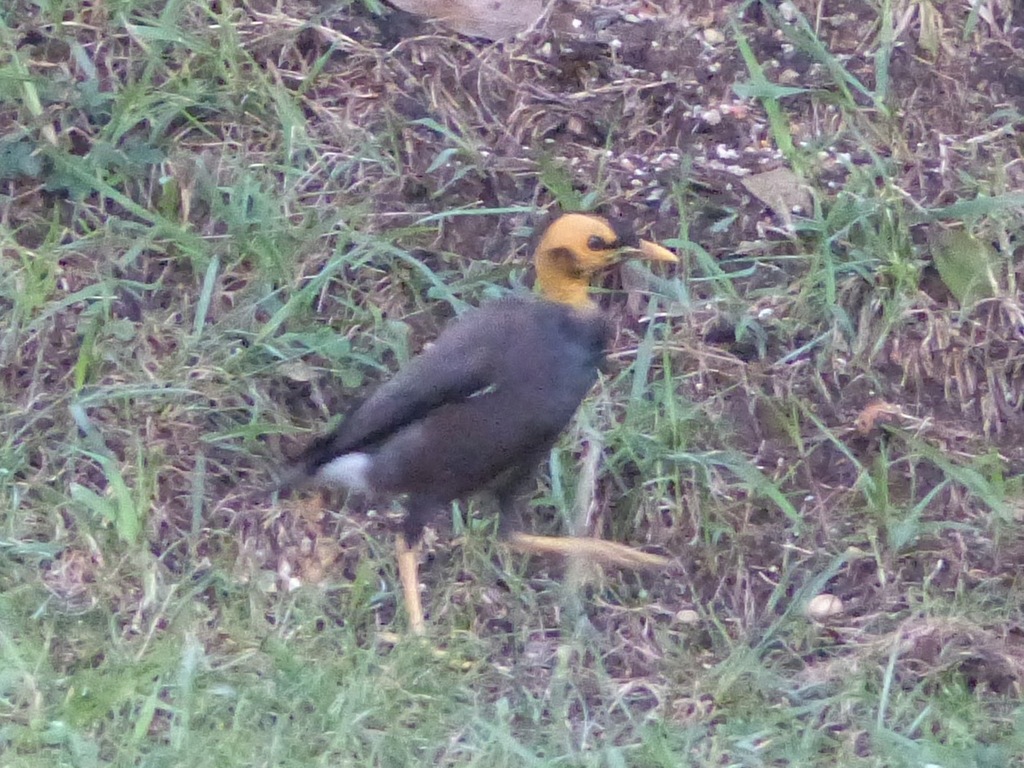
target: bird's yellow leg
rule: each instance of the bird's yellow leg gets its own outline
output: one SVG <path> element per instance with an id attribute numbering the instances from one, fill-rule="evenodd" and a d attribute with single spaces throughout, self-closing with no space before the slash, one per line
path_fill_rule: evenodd
<path id="1" fill-rule="evenodd" d="M 592 538 L 578 537 L 549 537 L 514 532 L 508 536 L 508 544 L 517 551 L 532 554 L 552 554 L 585 559 L 605 565 L 636 569 L 659 568 L 667 566 L 670 562 L 668 558 L 640 551 L 619 543 Z"/>
<path id="2" fill-rule="evenodd" d="M 419 545 L 410 547 L 404 534 L 398 533 L 396 540 L 396 546 L 398 571 L 404 595 L 407 616 L 411 633 L 415 635 L 425 635 L 425 623 L 419 589 L 418 569 Z"/>

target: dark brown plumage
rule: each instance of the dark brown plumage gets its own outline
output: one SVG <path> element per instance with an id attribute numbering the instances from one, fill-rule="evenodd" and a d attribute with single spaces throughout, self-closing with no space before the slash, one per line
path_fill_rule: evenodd
<path id="1" fill-rule="evenodd" d="M 415 542 L 432 516 L 452 501 L 485 489 L 493 491 L 501 506 L 503 530 L 512 524 L 507 517 L 514 514 L 514 501 L 596 380 L 608 333 L 604 319 L 596 313 L 581 314 L 564 305 L 530 298 L 509 298 L 470 311 L 446 330 L 439 339 L 351 412 L 335 432 L 313 443 L 301 459 L 305 475 L 320 481 L 388 495 L 409 494 L 404 531 Z M 354 454 L 367 456 L 368 461 L 346 458 Z"/>
<path id="2" fill-rule="evenodd" d="M 671 262 L 676 257 L 656 244 L 638 240 L 600 217 L 572 214 L 557 219 L 546 231 L 535 255 L 539 298 L 507 298 L 473 310 L 448 327 L 434 343 L 352 410 L 333 433 L 314 441 L 294 465 L 288 477 L 291 484 L 310 482 L 377 494 L 406 495 L 407 516 L 398 542 L 400 570 L 413 632 L 424 630 L 416 574 L 416 557 L 405 540 L 417 542 L 425 525 L 452 500 L 486 490 L 494 492 L 501 510 L 500 528 L 521 550 L 577 552 L 635 565 L 661 561 L 610 542 L 515 535 L 519 520 L 515 502 L 596 379 L 608 338 L 608 324 L 587 297 L 591 276 L 627 254 Z"/>

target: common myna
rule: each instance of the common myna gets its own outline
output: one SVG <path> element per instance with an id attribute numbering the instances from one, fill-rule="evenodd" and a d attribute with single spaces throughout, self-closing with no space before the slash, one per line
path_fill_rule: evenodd
<path id="1" fill-rule="evenodd" d="M 453 500 L 486 490 L 494 493 L 500 509 L 499 530 L 518 550 L 580 554 L 623 565 L 638 566 L 660 564 L 663 560 L 614 543 L 591 539 L 531 536 L 520 532 L 516 501 L 597 378 L 609 335 L 609 327 L 589 296 L 590 279 L 598 272 L 629 256 L 674 263 L 678 259 L 663 246 L 639 239 L 624 227 L 599 216 L 567 213 L 554 221 L 544 233 L 535 254 L 537 298 L 503 298 L 466 313 L 446 328 L 436 341 L 347 414 L 337 430 L 314 441 L 288 472 L 289 485 L 312 483 L 374 494 L 405 495 L 407 514 L 397 541 L 399 570 L 412 632 L 422 634 L 424 623 L 418 588 L 418 543 L 424 526 Z"/>

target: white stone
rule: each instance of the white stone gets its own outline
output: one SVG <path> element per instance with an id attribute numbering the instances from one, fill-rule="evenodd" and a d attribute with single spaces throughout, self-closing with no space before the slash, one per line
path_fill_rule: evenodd
<path id="1" fill-rule="evenodd" d="M 808 602 L 805 611 L 807 616 L 813 620 L 822 620 L 834 617 L 843 613 L 845 608 L 841 599 L 834 595 L 826 593 L 818 594 Z"/>

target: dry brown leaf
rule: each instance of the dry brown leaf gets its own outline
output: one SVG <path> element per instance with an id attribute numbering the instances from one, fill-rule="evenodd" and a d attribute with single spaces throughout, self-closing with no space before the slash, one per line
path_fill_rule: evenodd
<path id="1" fill-rule="evenodd" d="M 770 208 L 788 226 L 792 226 L 792 216 L 793 212 L 806 214 L 810 213 L 813 203 L 806 184 L 792 171 L 787 168 L 782 167 L 745 178 L 741 181 L 746 189 Z"/>
<path id="2" fill-rule="evenodd" d="M 872 432 L 880 422 L 889 423 L 894 418 L 902 415 L 902 411 L 899 406 L 877 398 L 868 403 L 855 419 L 854 426 L 860 434 L 866 436 Z"/>
<path id="3" fill-rule="evenodd" d="M 315 368 L 302 361 L 296 360 L 285 363 L 280 366 L 281 373 L 293 382 L 307 383 L 314 380 L 317 376 L 317 372 Z"/>
<path id="4" fill-rule="evenodd" d="M 528 28 L 540 17 L 544 9 L 543 0 L 392 0 L 392 4 L 403 10 L 435 20 L 461 34 L 495 40 L 511 37 Z"/>

